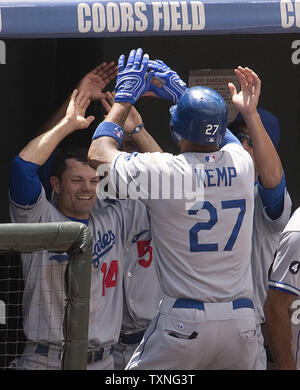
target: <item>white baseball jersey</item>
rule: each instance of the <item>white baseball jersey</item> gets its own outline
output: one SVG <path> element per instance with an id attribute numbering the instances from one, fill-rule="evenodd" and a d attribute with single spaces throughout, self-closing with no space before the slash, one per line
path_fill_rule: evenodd
<path id="1" fill-rule="evenodd" d="M 252 297 L 253 290 L 250 260 L 253 216 L 253 197 L 254 167 L 250 156 L 240 145 L 228 144 L 219 151 L 210 154 L 198 153 L 185 153 L 175 156 L 168 153 L 149 153 L 130 155 L 123 153 L 118 154 L 111 166 L 110 177 L 121 195 L 127 188 L 130 196 L 141 195 L 149 210 L 150 215 L 154 254 L 156 260 L 158 277 L 163 291 L 167 296 L 188 298 L 209 302 L 229 301 L 241 297 Z"/>
<path id="2" fill-rule="evenodd" d="M 129 199 L 125 201 L 124 205 L 129 205 L 133 202 L 139 203 L 139 207 L 145 211 L 140 215 L 141 221 L 141 227 L 143 222 L 144 230 L 140 231 L 129 240 L 127 242 L 124 255 L 123 306 L 122 330 L 129 331 L 134 331 L 138 329 L 145 329 L 149 324 L 157 312 L 162 295 L 155 269 L 155 260 L 153 256 L 153 250 L 149 236 L 150 222 L 145 205 L 139 200 L 134 201 Z M 105 207 L 113 202 L 101 201 L 97 200 L 97 204 L 101 207 Z"/>
<path id="3" fill-rule="evenodd" d="M 295 300 L 299 300 L 300 292 L 300 214 L 300 207 L 293 214 L 281 235 L 277 253 L 270 275 L 269 284 L 270 287 L 295 295 Z M 291 320 L 292 338 L 292 350 L 297 369 L 300 370 L 299 347 L 300 324 L 295 324 Z"/>
<path id="4" fill-rule="evenodd" d="M 153 250 L 150 239 L 144 239 L 149 235 L 150 223 L 148 215 L 146 211 L 146 206 L 139 200 L 127 200 L 126 203 L 135 202 L 139 202 L 141 206 L 145 211 L 141 216 L 144 220 L 145 230 L 138 233 L 129 241 L 124 254 L 123 304 L 123 313 L 121 329 L 121 333 L 136 333 L 141 331 L 145 331 L 156 314 L 157 314 L 162 295 L 155 268 L 155 260 L 153 256 Z M 138 344 L 123 344 L 119 341 L 115 346 L 114 351 L 114 361 L 115 369 L 119 370 L 123 370 L 131 357 Z M 100 207 L 104 207 L 117 201 L 104 201 L 98 199 L 97 203 Z"/>
<path id="5" fill-rule="evenodd" d="M 162 293 L 158 281 L 155 268 L 155 261 L 153 255 L 153 249 L 150 243 L 150 239 L 144 240 L 137 235 L 129 242 L 125 253 L 124 276 L 124 301 L 123 312 L 122 329 L 127 331 L 139 329 L 145 329 L 149 324 L 157 312 Z"/>
<path id="6" fill-rule="evenodd" d="M 277 248 L 280 236 L 280 234 L 286 225 L 290 217 L 291 209 L 291 199 L 287 191 L 285 191 L 283 212 L 277 220 L 272 220 L 267 214 L 258 191 L 257 185 L 255 185 L 254 215 L 253 220 L 252 248 L 251 257 L 251 262 L 253 277 L 254 294 L 255 306 L 258 317 L 258 322 L 263 324 L 264 320 L 263 304 L 266 298 L 268 286 L 268 273 L 271 265 L 274 259 L 275 252 Z"/>
<path id="7" fill-rule="evenodd" d="M 144 205 L 137 202 L 125 201 L 121 204 L 110 205 L 102 209 L 96 208 L 92 210 L 88 224 L 94 240 L 91 285 L 88 350 L 94 350 L 114 344 L 118 341 L 122 319 L 122 287 L 124 264 L 124 249 L 140 232 L 143 240 L 149 240 L 149 225 Z M 23 272 L 25 279 L 25 286 L 23 298 L 24 324 L 24 331 L 28 340 L 42 344 L 52 344 L 61 345 L 63 337 L 62 328 L 64 301 L 64 273 L 67 262 L 67 255 L 43 251 L 42 253 L 30 254 L 22 254 Z M 35 205 L 29 206 L 22 206 L 10 202 L 10 209 L 12 222 L 53 222 L 68 221 L 69 219 L 62 214 L 46 199 L 44 189 Z"/>

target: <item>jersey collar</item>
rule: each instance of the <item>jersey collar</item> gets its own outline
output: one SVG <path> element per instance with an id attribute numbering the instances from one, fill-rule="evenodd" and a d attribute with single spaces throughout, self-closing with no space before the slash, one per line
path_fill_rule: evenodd
<path id="1" fill-rule="evenodd" d="M 86 219 L 79 219 L 74 217 L 70 217 L 68 216 L 66 217 L 73 221 L 82 223 L 86 225 L 88 225 L 88 221 L 90 220 Z"/>

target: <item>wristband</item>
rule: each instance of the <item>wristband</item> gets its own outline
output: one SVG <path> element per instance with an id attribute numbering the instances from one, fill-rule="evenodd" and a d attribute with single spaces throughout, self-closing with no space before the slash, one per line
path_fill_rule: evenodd
<path id="1" fill-rule="evenodd" d="M 101 122 L 96 129 L 92 138 L 92 141 L 100 137 L 106 136 L 114 138 L 118 143 L 120 149 L 123 139 L 124 133 L 122 128 L 118 125 L 112 122 Z"/>
<path id="2" fill-rule="evenodd" d="M 140 132 L 140 131 L 144 126 L 144 125 L 142 122 L 141 124 L 135 127 L 131 132 L 127 134 L 130 138 L 131 137 L 139 132 Z"/>

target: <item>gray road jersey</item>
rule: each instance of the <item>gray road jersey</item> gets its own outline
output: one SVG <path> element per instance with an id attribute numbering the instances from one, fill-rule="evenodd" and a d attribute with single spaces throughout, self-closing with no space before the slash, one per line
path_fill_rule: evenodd
<path id="1" fill-rule="evenodd" d="M 94 241 L 93 251 L 89 327 L 89 350 L 113 344 L 118 341 L 122 318 L 122 310 L 123 300 L 122 285 L 124 266 L 124 249 L 131 240 L 140 232 L 145 230 L 141 216 L 145 210 L 138 203 L 125 201 L 122 205 L 109 206 L 102 209 L 95 209 L 91 212 L 88 225 L 91 231 Z M 26 280 L 23 298 L 24 324 L 24 330 L 27 338 L 35 342 L 61 344 L 62 340 L 62 324 L 64 300 L 63 281 L 63 275 L 68 260 L 66 254 L 60 255 L 43 250 L 42 254 L 22 254 L 23 270 Z M 12 222 L 57 222 L 69 220 L 46 200 L 44 189 L 35 205 L 24 207 L 10 202 L 10 209 Z M 151 238 L 146 234 L 145 239 Z"/>
<path id="2" fill-rule="evenodd" d="M 174 297 L 182 297 L 210 302 L 231 300 L 240 297 L 252 297 L 253 290 L 250 260 L 252 226 L 253 220 L 253 195 L 254 167 L 250 156 L 240 145 L 228 144 L 220 151 L 213 153 L 184 153 L 177 156 L 166 153 L 146 153 L 134 155 L 118 154 L 111 166 L 110 177 L 121 192 L 130 183 L 131 194 L 135 186 L 139 188 L 150 213 L 153 246 L 159 280 L 164 294 Z M 162 195 L 169 185 L 168 176 L 177 182 L 181 177 L 187 185 L 191 183 L 190 192 L 187 191 L 185 197 L 177 198 L 176 188 L 169 199 Z M 153 177 L 159 177 L 163 183 L 158 200 L 149 197 L 160 193 L 154 187 L 154 182 L 147 181 L 147 175 Z M 190 197 L 194 189 L 197 201 Z"/>
<path id="3" fill-rule="evenodd" d="M 256 185 L 255 188 L 254 215 L 252 241 L 251 261 L 253 277 L 254 294 L 256 311 L 259 322 L 264 322 L 264 318 L 263 305 L 266 298 L 268 286 L 268 275 L 269 269 L 274 259 L 274 255 L 280 238 L 280 234 L 287 223 L 289 219 L 291 211 L 291 199 L 287 191 L 285 191 L 284 202 L 284 208 L 280 217 L 276 220 L 269 219 L 264 207 Z"/>
<path id="4" fill-rule="evenodd" d="M 126 330 L 145 329 L 156 315 L 162 295 L 155 268 L 155 259 L 150 241 L 143 239 L 143 236 L 136 236 L 130 241 L 125 253 L 124 274 L 124 297 L 123 316 L 122 329 Z"/>
<path id="5" fill-rule="evenodd" d="M 274 263 L 272 267 L 272 271 L 270 275 L 269 286 L 288 293 L 295 295 L 295 300 L 299 300 L 300 292 L 300 207 L 293 214 L 290 220 L 284 229 L 281 235 L 277 253 Z M 296 361 L 297 369 L 300 369 L 299 346 L 300 324 L 296 324 L 291 321 L 292 339 L 292 349 L 295 360 Z M 299 309 L 299 303 L 298 306 L 298 311 Z"/>
<path id="6" fill-rule="evenodd" d="M 127 200 L 126 203 L 134 202 L 138 202 L 144 211 L 140 216 L 142 224 L 145 230 L 138 233 L 130 240 L 127 243 L 124 256 L 124 275 L 123 286 L 124 290 L 123 301 L 123 310 L 122 329 L 130 331 L 146 328 L 157 312 L 162 295 L 155 268 L 155 260 L 153 254 L 153 250 L 149 236 L 150 222 L 145 205 L 139 200 Z M 98 201 L 101 207 L 106 207 L 109 203 L 105 201 Z"/>

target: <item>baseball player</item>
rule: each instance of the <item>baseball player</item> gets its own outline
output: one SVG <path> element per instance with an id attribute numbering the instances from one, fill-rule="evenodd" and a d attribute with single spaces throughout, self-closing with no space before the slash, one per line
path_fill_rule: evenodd
<path id="1" fill-rule="evenodd" d="M 53 128 L 32 140 L 15 158 L 12 165 L 10 192 L 10 213 L 13 222 L 56 222 L 74 220 L 88 225 L 93 236 L 94 242 L 92 265 L 88 347 L 88 369 L 113 369 L 113 345 L 118 341 L 122 317 L 122 287 L 124 264 L 124 251 L 133 239 L 144 242 L 150 239 L 149 221 L 144 206 L 139 203 L 126 201 L 122 204 L 110 205 L 100 210 L 94 206 L 97 200 L 96 191 L 99 179 L 95 171 L 87 163 L 87 151 L 76 150 L 57 152 L 53 164 L 53 174 L 51 184 L 57 198 L 57 208 L 47 200 L 37 172 L 40 166 L 45 163 L 53 151 L 64 138 L 76 130 L 86 129 L 95 117 L 90 116 L 85 119 L 85 113 L 90 101 L 88 92 L 74 90 L 65 117 Z M 64 273 L 68 259 L 66 254 L 60 255 L 44 250 L 41 254 L 22 254 L 23 271 L 25 282 L 23 298 L 24 330 L 27 340 L 23 354 L 18 362 L 18 367 L 28 369 L 59 369 L 61 365 L 60 358 L 63 339 L 62 326 L 64 307 Z M 141 255 L 140 261 L 148 260 Z"/>
<path id="2" fill-rule="evenodd" d="M 112 60 L 110 63 L 103 62 L 90 71 L 81 78 L 75 87 L 79 92 L 83 91 L 89 93 L 90 99 L 92 101 L 99 101 L 106 96 L 103 91 L 116 76 L 117 74 L 117 68 Z M 52 128 L 60 121 L 64 118 L 69 104 L 70 96 L 50 117 L 41 127 L 35 136 L 39 135 Z M 52 162 L 55 154 L 55 150 L 47 161 L 39 170 L 39 176 L 46 193 L 46 197 L 50 200 L 53 193 L 52 187 L 50 183 L 51 170 Z"/>
<path id="3" fill-rule="evenodd" d="M 144 239 L 138 232 L 128 243 L 125 249 L 124 258 L 123 297 L 123 311 L 121 328 L 118 342 L 114 346 L 114 352 L 113 354 L 115 370 L 124 370 L 124 369 L 141 341 L 148 326 L 157 313 L 162 296 L 155 268 L 155 261 L 153 255 L 153 249 L 151 245 L 151 239 Z M 101 208 L 105 207 L 113 202 L 115 205 L 116 201 L 108 200 L 98 202 Z M 132 202 L 140 203 L 141 210 L 146 206 L 138 199 Z M 121 200 L 118 202 L 129 202 L 126 200 Z M 147 237 L 148 232 L 143 236 Z"/>
<path id="4" fill-rule="evenodd" d="M 300 331 L 299 310 L 300 302 L 299 298 L 300 292 L 300 282 L 299 278 L 300 260 L 300 207 L 294 213 L 280 236 L 280 240 L 276 256 L 270 272 L 269 287 L 264 307 L 266 322 L 271 350 L 277 369 L 286 370 L 300 370 L 299 351 L 299 337 Z"/>
<path id="5" fill-rule="evenodd" d="M 162 294 L 156 274 L 152 248 L 149 240 L 140 240 L 138 235 L 131 240 L 131 245 L 126 248 L 124 259 L 123 301 L 123 315 L 120 335 L 118 343 L 114 347 L 114 366 L 115 370 L 123 370 L 141 341 L 145 332 L 151 321 L 157 313 Z M 124 138 L 121 146 L 121 150 L 128 153 L 134 153 L 138 152 L 138 147 L 134 141 L 135 135 L 124 134 Z M 142 123 L 142 119 L 137 110 L 132 107 L 126 121 L 128 128 L 132 130 Z M 112 93 L 106 92 L 106 99 L 101 99 L 102 104 L 106 111 L 109 112 L 114 101 L 114 97 Z M 102 207 L 115 201 L 109 199 L 106 201 L 100 201 Z M 144 255 L 144 261 L 140 260 Z M 136 202 L 142 202 L 137 199 Z"/>
<path id="6" fill-rule="evenodd" d="M 257 345 L 254 306 L 252 299 L 253 290 L 250 259 L 253 212 L 253 190 L 254 170 L 251 158 L 226 128 L 227 118 L 227 107 L 223 99 L 216 91 L 201 87 L 186 88 L 185 84 L 174 71 L 160 61 L 149 62 L 149 57 L 140 49 L 131 51 L 126 66 L 124 55 L 120 57 L 114 105 L 105 119 L 96 129 L 89 152 L 90 165 L 96 167 L 109 163 L 111 183 L 131 195 L 135 195 L 129 182 L 139 187 L 142 199 L 148 207 L 151 221 L 152 241 L 158 276 L 164 294 L 158 314 L 149 325 L 142 341 L 128 364 L 126 369 L 253 369 L 257 353 Z M 141 95 L 151 88 L 160 97 L 167 98 L 177 104 L 171 108 L 171 130 L 180 147 L 180 154 L 176 156 L 166 153 L 143 153 L 128 155 L 118 150 L 119 142 L 115 132 L 122 132 L 124 116 Z M 234 102 L 247 118 L 253 119 L 252 125 L 257 126 L 258 119 L 256 115 L 257 95 L 256 80 L 252 80 L 239 94 L 234 93 Z M 153 77 L 162 80 L 160 85 L 150 83 Z M 162 186 L 155 187 L 157 176 Z M 169 185 L 170 189 L 169 196 L 165 196 Z"/>
<path id="7" fill-rule="evenodd" d="M 240 113 L 235 121 L 229 125 L 229 129 L 234 133 L 241 142 L 243 146 L 249 153 L 254 161 L 255 171 L 255 181 L 254 186 L 255 192 L 253 229 L 252 240 L 251 262 L 253 277 L 255 308 L 257 315 L 257 330 L 260 343 L 260 351 L 257 362 L 256 369 L 266 369 L 268 359 L 270 367 L 272 358 L 270 353 L 266 354 L 266 350 L 269 352 L 267 344 L 267 336 L 264 324 L 265 320 L 264 318 L 263 305 L 266 298 L 268 287 L 268 271 L 274 259 L 274 255 L 279 241 L 280 234 L 289 219 L 291 211 L 291 199 L 287 191 L 284 171 L 278 154 L 276 148 L 278 147 L 280 135 L 280 129 L 278 120 L 273 114 L 266 110 L 258 108 L 258 113 L 263 125 L 256 132 L 250 131 L 247 124 Z M 263 333 L 266 336 L 264 341 Z"/>

